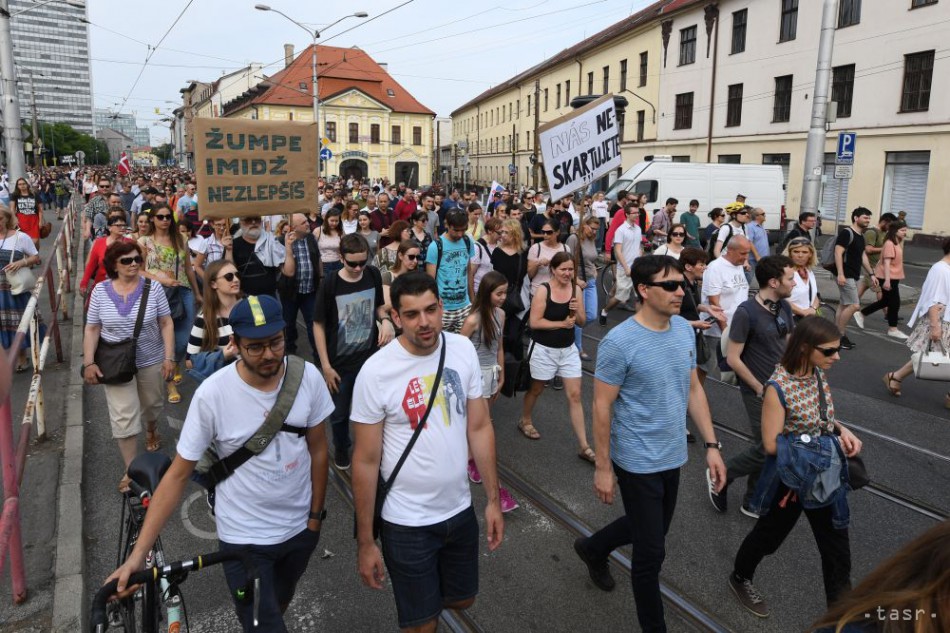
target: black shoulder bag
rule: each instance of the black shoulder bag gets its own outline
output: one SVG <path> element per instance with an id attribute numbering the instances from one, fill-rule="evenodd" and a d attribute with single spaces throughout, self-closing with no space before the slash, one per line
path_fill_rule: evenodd
<path id="1" fill-rule="evenodd" d="M 410 440 L 396 464 L 388 480 L 384 480 L 380 471 L 378 477 L 373 518 L 373 535 L 374 539 L 378 538 L 382 524 L 382 512 L 386 497 L 401 469 L 424 428 L 437 396 L 444 368 L 446 354 L 447 342 L 443 333 L 441 337 L 442 346 L 438 368 L 431 392 L 429 401 L 425 411 L 420 419 Z M 354 512 L 354 538 L 356 535 L 356 521 Z"/>
<path id="2" fill-rule="evenodd" d="M 845 457 L 847 465 L 850 486 L 852 490 L 857 490 L 864 487 L 870 483 L 870 479 L 864 462 L 860 455 L 856 455 L 852 457 Z M 816 371 L 816 377 L 818 392 L 820 417 L 823 423 L 828 421 L 828 408 L 821 377 Z M 835 435 L 840 436 L 840 432 L 835 428 Z"/>
<path id="3" fill-rule="evenodd" d="M 186 312 L 180 286 L 163 286 L 164 293 L 165 292 L 171 315 L 172 320 L 177 322 L 186 316 Z M 180 257 L 176 247 L 175 274 L 175 280 L 177 281 L 178 277 Z"/>
<path id="4" fill-rule="evenodd" d="M 142 327 L 150 289 L 151 280 L 145 279 L 132 337 L 116 342 L 109 342 L 99 338 L 94 355 L 94 360 L 102 375 L 97 381 L 102 384 L 121 384 L 128 383 L 137 374 L 136 359 L 136 353 L 137 341 Z"/>

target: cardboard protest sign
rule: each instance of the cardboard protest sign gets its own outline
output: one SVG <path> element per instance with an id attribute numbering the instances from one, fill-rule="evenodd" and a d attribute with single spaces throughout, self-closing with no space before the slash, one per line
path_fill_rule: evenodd
<path id="1" fill-rule="evenodd" d="M 223 218 L 250 215 L 261 216 L 313 211 L 317 199 L 318 139 L 314 123 L 216 118 L 194 118 L 194 140 L 199 213 L 202 218 Z"/>
<path id="2" fill-rule="evenodd" d="M 560 198 L 586 186 L 622 164 L 620 149 L 620 129 L 612 95 L 605 95 L 587 105 L 544 125 L 539 128 L 539 139 L 543 161 L 552 199 Z"/>

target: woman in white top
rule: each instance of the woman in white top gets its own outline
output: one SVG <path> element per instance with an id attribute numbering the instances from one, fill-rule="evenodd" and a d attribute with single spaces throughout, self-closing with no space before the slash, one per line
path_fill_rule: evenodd
<path id="1" fill-rule="evenodd" d="M 800 237 L 790 240 L 783 254 L 788 257 L 794 262 L 796 271 L 795 280 L 795 286 L 789 299 L 790 306 L 796 319 L 817 314 L 820 303 L 816 277 L 812 269 L 817 265 L 817 255 L 816 250 L 810 239 L 806 237 Z"/>
<path id="2" fill-rule="evenodd" d="M 604 234 L 609 223 L 609 205 L 605 198 L 604 192 L 599 192 L 594 195 L 591 207 L 593 216 L 599 219 L 600 223 L 596 240 L 598 251 L 602 251 L 602 246 L 604 242 Z"/>
<path id="3" fill-rule="evenodd" d="M 357 232 L 358 228 L 358 217 L 360 205 L 356 201 L 351 201 L 346 204 L 342 219 L 342 229 L 344 235 Z"/>
<path id="4" fill-rule="evenodd" d="M 322 264 L 324 278 L 332 272 L 339 270 L 343 267 L 340 251 L 340 240 L 343 234 L 341 224 L 341 212 L 337 209 L 330 209 L 325 216 L 323 225 L 314 229 L 313 234 L 316 238 Z"/>
<path id="5" fill-rule="evenodd" d="M 531 294 L 533 297 L 540 285 L 551 280 L 550 262 L 554 255 L 560 252 L 571 252 L 568 247 L 558 241 L 558 233 L 559 227 L 556 220 L 546 219 L 542 226 L 542 241 L 529 247 L 527 262 L 527 269 L 528 275 L 531 280 Z"/>
<path id="6" fill-rule="evenodd" d="M 671 225 L 669 231 L 669 240 L 654 251 L 653 255 L 666 255 L 678 260 L 684 248 L 684 243 L 686 236 L 686 229 L 684 224 L 678 223 Z"/>

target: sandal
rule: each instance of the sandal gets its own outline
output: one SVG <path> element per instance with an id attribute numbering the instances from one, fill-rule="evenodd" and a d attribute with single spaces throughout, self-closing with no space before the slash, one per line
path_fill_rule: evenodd
<path id="1" fill-rule="evenodd" d="M 899 397 L 901 396 L 901 380 L 894 378 L 893 372 L 888 372 L 890 373 L 885 374 L 883 378 L 884 383 L 887 389 L 892 396 Z M 899 386 L 896 388 L 892 388 L 891 383 L 896 382 Z"/>
<path id="2" fill-rule="evenodd" d="M 174 382 L 168 384 L 168 402 L 173 404 L 181 402 L 181 396 Z"/>
<path id="3" fill-rule="evenodd" d="M 183 378 L 180 364 L 176 363 L 173 378 L 173 383 L 177 385 L 181 383 Z"/>
<path id="4" fill-rule="evenodd" d="M 131 481 L 129 475 L 124 475 L 120 481 L 118 485 L 118 489 L 120 493 L 125 493 L 129 492 L 130 488 L 130 483 Z"/>
<path id="5" fill-rule="evenodd" d="M 146 450 L 149 452 L 157 452 L 161 447 L 161 437 L 157 431 L 157 429 L 146 430 Z"/>
<path id="6" fill-rule="evenodd" d="M 539 433 L 535 427 L 530 423 L 525 424 L 523 420 L 519 420 L 518 426 L 518 430 L 527 438 L 533 440 L 539 440 L 541 437 Z"/>
<path id="7" fill-rule="evenodd" d="M 588 446 L 581 450 L 578 454 L 579 458 L 592 464 L 596 464 L 594 451 Z"/>

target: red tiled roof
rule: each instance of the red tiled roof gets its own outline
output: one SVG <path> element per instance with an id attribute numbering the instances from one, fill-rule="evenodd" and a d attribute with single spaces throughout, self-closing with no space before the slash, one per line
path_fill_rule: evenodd
<path id="1" fill-rule="evenodd" d="M 659 0 L 646 8 L 612 25 L 577 44 L 568 48 L 502 83 L 487 90 L 453 111 L 452 116 L 482 101 L 516 86 L 546 70 L 572 59 L 583 53 L 596 48 L 638 26 L 677 10 L 709 0 Z"/>
<path id="2" fill-rule="evenodd" d="M 344 48 L 319 45 L 317 49 L 319 98 L 323 101 L 352 89 L 358 90 L 396 112 L 425 114 L 435 116 L 435 112 L 427 108 L 417 100 L 364 51 L 358 48 Z M 298 106 L 311 106 L 312 51 L 310 46 L 296 56 L 291 65 L 266 79 L 263 83 L 265 91 L 251 100 L 251 104 Z"/>

